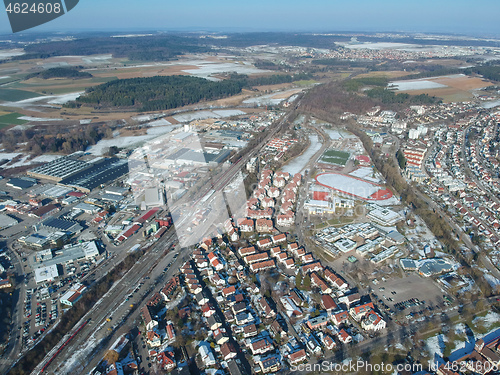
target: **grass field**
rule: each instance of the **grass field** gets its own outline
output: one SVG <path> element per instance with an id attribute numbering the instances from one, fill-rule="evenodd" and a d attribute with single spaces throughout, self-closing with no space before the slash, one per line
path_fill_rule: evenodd
<path id="1" fill-rule="evenodd" d="M 36 97 L 40 96 L 39 94 L 28 91 L 14 89 L 10 89 L 0 88 L 0 101 L 18 101 L 22 100 Z"/>
<path id="2" fill-rule="evenodd" d="M 16 112 L 12 113 L 6 114 L 0 116 L 0 128 L 13 125 L 20 125 L 24 124 L 29 121 L 19 119 L 19 117 L 23 116 L 23 115 Z"/>
<path id="3" fill-rule="evenodd" d="M 350 154 L 347 152 L 340 151 L 336 150 L 328 150 L 322 155 L 321 162 L 339 165 L 344 166 L 349 158 Z"/>

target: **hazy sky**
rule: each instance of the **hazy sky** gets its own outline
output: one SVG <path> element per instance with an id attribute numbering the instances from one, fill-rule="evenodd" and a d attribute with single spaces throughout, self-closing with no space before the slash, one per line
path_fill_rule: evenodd
<path id="1" fill-rule="evenodd" d="M 286 0 L 174 0 L 80 0 L 79 4 L 69 13 L 44 25 L 36 27 L 31 31 L 121 30 L 185 30 L 194 29 L 258 31 L 289 30 L 306 31 L 397 31 L 420 32 L 440 32 L 500 35 L 500 24 L 497 19 L 500 14 L 500 0 Z M 10 33 L 6 11 L 0 15 L 0 33 Z"/>

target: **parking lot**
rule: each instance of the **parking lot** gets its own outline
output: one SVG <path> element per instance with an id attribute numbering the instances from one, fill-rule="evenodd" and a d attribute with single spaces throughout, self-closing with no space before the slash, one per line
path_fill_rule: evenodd
<path id="1" fill-rule="evenodd" d="M 388 280 L 384 282 L 380 282 L 376 285 L 372 285 L 373 290 L 378 299 L 395 311 L 399 311 L 396 306 L 404 306 L 406 311 L 425 308 L 429 306 L 443 305 L 443 293 L 433 280 L 422 277 L 416 274 L 412 274 L 403 278 L 397 278 Z"/>

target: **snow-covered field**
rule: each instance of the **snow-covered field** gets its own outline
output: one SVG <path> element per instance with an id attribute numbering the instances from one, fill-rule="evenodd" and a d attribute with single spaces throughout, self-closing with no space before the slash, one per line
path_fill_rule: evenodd
<path id="1" fill-rule="evenodd" d="M 386 49 L 411 49 L 415 48 L 415 46 L 410 44 L 402 43 L 380 42 L 376 42 L 374 43 L 370 43 L 350 44 L 346 44 L 345 47 L 352 49 L 369 49 L 373 50 Z"/>
<path id="2" fill-rule="evenodd" d="M 301 173 L 307 164 L 317 151 L 319 151 L 321 147 L 321 143 L 320 143 L 317 135 L 310 135 L 309 138 L 311 144 L 308 148 L 303 154 L 299 156 L 294 159 L 289 163 L 282 168 L 283 171 L 293 174 L 297 173 Z"/>
<path id="3" fill-rule="evenodd" d="M 47 104 L 57 105 L 61 105 L 75 99 L 80 96 L 83 92 L 78 92 L 59 95 L 48 95 L 31 98 L 13 102 L 7 102 L 3 104 L 6 106 L 22 108 L 25 107 L 47 106 Z"/>
<path id="4" fill-rule="evenodd" d="M 373 168 L 367 167 L 361 167 L 350 173 L 349 174 L 349 175 L 377 183 L 381 181 L 379 177 L 378 178 L 378 173 L 374 172 Z M 371 177 L 374 175 L 376 177 Z"/>
<path id="5" fill-rule="evenodd" d="M 24 55 L 25 53 L 23 49 L 9 49 L 7 50 L 1 50 L 0 53 L 0 60 L 5 59 L 16 56 Z"/>
<path id="6" fill-rule="evenodd" d="M 494 100 L 496 101 L 491 101 L 483 103 L 482 106 L 482 107 L 486 109 L 490 109 L 495 107 L 500 106 L 500 100 Z"/>
<path id="7" fill-rule="evenodd" d="M 194 120 L 201 120 L 211 118 L 221 118 L 241 115 L 245 115 L 246 113 L 240 110 L 226 109 L 228 110 L 216 110 L 210 111 L 204 110 L 193 112 L 189 112 L 181 114 L 175 115 L 172 117 L 176 120 L 182 123 L 190 122 Z"/>
<path id="8" fill-rule="evenodd" d="M 279 104 L 285 100 L 284 98 L 275 98 L 276 94 L 266 94 L 268 95 L 264 95 L 247 99 L 243 101 L 243 103 L 248 104 L 269 105 L 275 105 Z"/>
<path id="9" fill-rule="evenodd" d="M 233 110 L 230 109 L 226 110 L 217 110 L 211 111 L 214 113 L 220 116 L 221 117 L 228 117 L 241 115 L 245 115 L 246 113 L 240 110 Z"/>
<path id="10" fill-rule="evenodd" d="M 220 116 L 215 113 L 211 111 L 199 111 L 195 112 L 191 112 L 182 114 L 174 115 L 173 118 L 181 123 L 190 122 L 194 120 L 199 120 L 211 118 L 219 118 Z"/>
<path id="11" fill-rule="evenodd" d="M 0 153 L 0 160 L 5 159 L 11 160 L 17 156 L 22 155 L 24 156 L 19 160 L 14 163 L 0 166 L 5 169 L 18 167 L 22 166 L 29 165 L 36 163 L 45 163 L 60 158 L 60 155 L 41 155 L 36 157 L 31 160 L 27 160 L 31 155 L 24 155 L 21 153 Z"/>
<path id="12" fill-rule="evenodd" d="M 51 121 L 61 121 L 64 119 L 58 118 L 44 118 L 40 117 L 24 116 L 20 116 L 19 119 L 32 122 L 36 122 Z"/>
<path id="13" fill-rule="evenodd" d="M 125 148 L 133 146 L 157 137 L 157 134 L 149 134 L 147 135 L 137 136 L 119 137 L 112 139 L 100 140 L 97 144 L 92 146 L 87 149 L 87 153 L 88 152 L 94 155 L 102 155 L 108 151 L 109 147 L 114 146 L 121 148 Z"/>
<path id="14" fill-rule="evenodd" d="M 153 135 L 157 136 L 165 134 L 171 132 L 179 127 L 179 126 L 174 125 L 171 125 L 167 126 L 158 126 L 147 129 L 147 134 L 149 135 Z"/>
<path id="15" fill-rule="evenodd" d="M 330 138 L 330 139 L 335 140 L 339 140 L 344 138 L 342 134 L 337 130 L 325 129 L 324 131 L 327 133 Z"/>
<path id="16" fill-rule="evenodd" d="M 183 65 L 193 65 L 197 67 L 194 69 L 187 69 L 182 71 L 191 75 L 203 78 L 214 80 L 219 80 L 211 77 L 211 75 L 229 72 L 235 72 L 239 74 L 252 74 L 266 72 L 268 71 L 256 68 L 249 63 L 225 62 L 217 62 L 202 60 L 198 60 L 200 61 L 183 62 Z"/>
<path id="17" fill-rule="evenodd" d="M 448 86 L 433 81 L 427 80 L 409 80 L 407 81 L 395 81 L 389 83 L 389 87 L 393 87 L 399 91 L 407 91 L 427 89 L 441 88 L 448 87 Z"/>
<path id="18" fill-rule="evenodd" d="M 55 97 L 56 98 L 47 102 L 50 104 L 59 104 L 61 105 L 73 100 L 77 99 L 80 95 L 84 93 L 84 91 L 79 92 L 60 95 Z"/>
<path id="19" fill-rule="evenodd" d="M 165 119 L 161 118 L 163 119 L 160 119 L 150 122 L 145 125 L 150 126 L 156 127 L 154 126 L 160 126 L 171 125 L 171 123 Z"/>

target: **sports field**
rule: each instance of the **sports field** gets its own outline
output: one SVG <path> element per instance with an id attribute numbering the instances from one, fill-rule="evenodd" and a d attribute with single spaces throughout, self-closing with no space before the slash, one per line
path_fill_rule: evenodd
<path id="1" fill-rule="evenodd" d="M 316 176 L 317 183 L 321 185 L 337 191 L 354 197 L 360 199 L 373 201 L 390 199 L 393 195 L 391 191 L 381 186 L 365 180 L 337 173 L 323 173 Z"/>
<path id="2" fill-rule="evenodd" d="M 334 164 L 338 165 L 345 166 L 346 163 L 350 156 L 351 155 L 347 152 L 335 150 L 327 150 L 322 156 L 320 160 L 321 162 L 326 163 Z"/>

